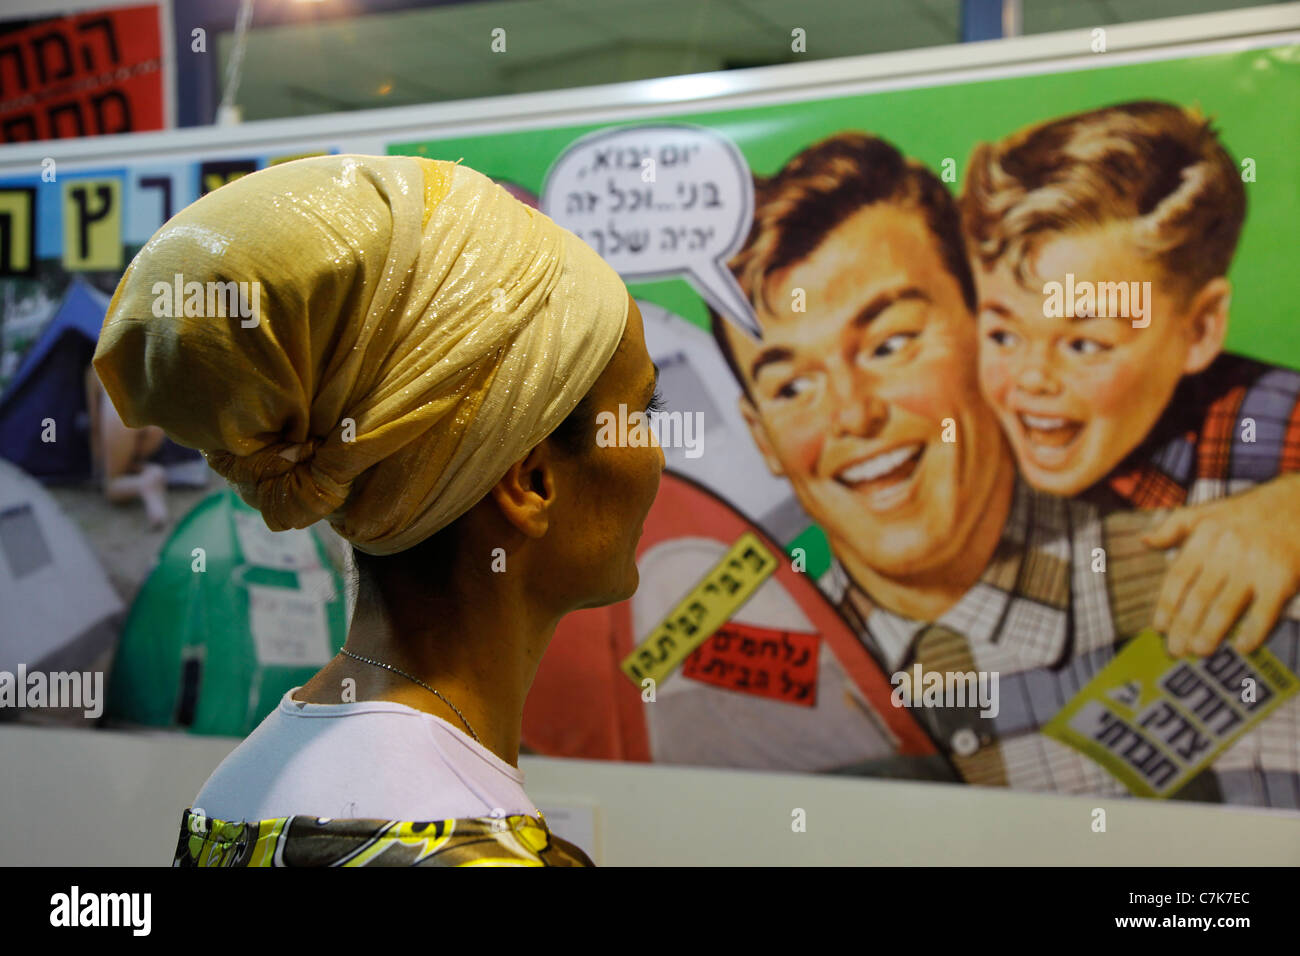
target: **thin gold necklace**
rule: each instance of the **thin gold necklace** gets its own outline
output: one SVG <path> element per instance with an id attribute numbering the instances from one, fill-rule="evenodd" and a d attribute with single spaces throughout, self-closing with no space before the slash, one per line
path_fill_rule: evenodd
<path id="1" fill-rule="evenodd" d="M 341 653 L 360 661 L 392 671 L 410 680 L 431 692 L 451 708 L 464 723 L 475 741 L 481 744 L 479 737 L 462 713 L 451 702 L 435 689 L 419 679 L 389 664 L 364 657 L 350 651 L 345 647 L 340 649 Z"/>

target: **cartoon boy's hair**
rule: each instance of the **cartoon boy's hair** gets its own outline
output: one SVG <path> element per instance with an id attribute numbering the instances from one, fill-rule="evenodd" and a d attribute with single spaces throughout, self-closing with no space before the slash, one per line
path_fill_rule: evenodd
<path id="1" fill-rule="evenodd" d="M 807 258 L 837 226 L 868 205 L 887 204 L 916 210 L 922 214 L 944 263 L 958 283 L 967 306 L 974 312 L 976 297 L 973 276 L 966 253 L 956 201 L 945 185 L 926 167 L 903 156 L 895 147 L 878 137 L 846 131 L 823 140 L 798 153 L 772 177 L 755 177 L 755 207 L 753 223 L 744 246 L 727 264 L 750 302 L 772 311 L 767 294 L 768 276 Z M 723 329 L 724 319 L 710 308 L 712 331 L 726 361 L 739 382 L 745 383 Z"/>
<path id="2" fill-rule="evenodd" d="M 973 152 L 960 205 L 970 251 L 987 267 L 1004 258 L 1021 283 L 1031 285 L 1032 262 L 1039 244 L 1065 230 L 1130 221 L 1132 238 L 1188 294 L 1216 276 L 1226 275 L 1245 217 L 1245 191 L 1235 162 L 1219 142 L 1215 130 L 1198 112 L 1163 102 L 1139 100 L 1061 118 L 1023 130 L 995 144 L 980 144 Z"/>

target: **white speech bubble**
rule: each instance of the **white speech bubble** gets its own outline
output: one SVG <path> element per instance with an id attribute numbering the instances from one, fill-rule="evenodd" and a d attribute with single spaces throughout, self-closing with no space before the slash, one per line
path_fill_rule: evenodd
<path id="1" fill-rule="evenodd" d="M 743 245 L 751 226 L 754 206 L 753 179 L 747 164 L 735 144 L 711 129 L 681 124 L 653 124 L 598 131 L 573 142 L 549 169 L 541 198 L 542 212 L 592 246 L 626 281 L 685 275 L 713 308 L 757 339 L 761 334 L 753 308 L 725 264 Z"/>

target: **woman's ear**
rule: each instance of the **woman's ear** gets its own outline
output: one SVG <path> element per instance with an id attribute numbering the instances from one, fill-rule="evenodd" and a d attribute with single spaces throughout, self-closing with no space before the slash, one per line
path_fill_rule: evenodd
<path id="1" fill-rule="evenodd" d="M 1194 294 L 1183 318 L 1184 328 L 1189 342 L 1183 374 L 1195 374 L 1207 368 L 1221 352 L 1226 335 L 1231 288 L 1227 278 L 1220 276 L 1209 281 Z"/>
<path id="2" fill-rule="evenodd" d="M 549 511 L 555 500 L 556 486 L 553 462 L 546 443 L 542 442 L 520 460 L 511 465 L 504 476 L 492 487 L 490 494 L 504 519 L 522 533 L 530 538 L 541 538 L 549 528 Z"/>

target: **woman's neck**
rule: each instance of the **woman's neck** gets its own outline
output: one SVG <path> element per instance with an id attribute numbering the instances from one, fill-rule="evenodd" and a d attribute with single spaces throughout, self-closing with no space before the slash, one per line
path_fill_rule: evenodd
<path id="1" fill-rule="evenodd" d="M 560 618 L 528 614 L 529 603 L 509 575 L 494 575 L 492 579 L 442 590 L 436 595 L 413 593 L 413 589 L 387 586 L 383 597 L 363 587 L 349 630 L 346 646 L 353 653 L 402 670 L 440 692 L 444 701 L 405 676 L 340 654 L 310 680 L 299 693 L 298 700 L 334 704 L 346 699 L 394 701 L 437 716 L 469 735 L 477 734 L 480 743 L 511 766 L 517 767 L 524 702 L 542 656 Z"/>

